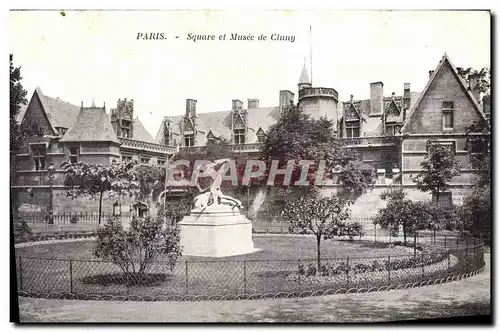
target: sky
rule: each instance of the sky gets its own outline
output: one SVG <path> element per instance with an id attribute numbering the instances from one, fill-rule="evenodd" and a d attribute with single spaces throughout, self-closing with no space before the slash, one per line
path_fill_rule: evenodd
<path id="1" fill-rule="evenodd" d="M 8 49 L 14 56 L 14 65 L 22 67 L 23 84 L 30 97 L 37 86 L 47 95 L 79 105 L 90 106 L 93 99 L 98 107 L 105 102 L 108 110 L 115 107 L 119 98 L 134 99 L 135 113 L 154 137 L 157 132 L 162 118 L 167 115 L 182 115 L 185 111 L 185 98 L 197 99 L 197 113 L 230 110 L 232 99 L 241 99 L 246 107 L 248 98 L 259 98 L 261 106 L 278 106 L 279 90 L 289 90 L 297 94 L 297 84 L 305 61 L 311 77 L 311 49 L 312 53 L 312 82 L 314 86 L 329 87 L 338 90 L 340 101 L 346 101 L 352 93 L 355 99 L 369 99 L 369 82 L 384 82 L 384 94 L 389 97 L 392 91 L 401 96 L 404 82 L 410 83 L 412 91 L 422 91 L 428 80 L 428 71 L 434 69 L 445 51 L 457 67 L 490 67 L 490 12 L 474 11 L 290 11 L 237 10 L 225 11 L 206 10 L 172 11 L 66 11 L 64 16 L 58 11 L 32 11 L 10 12 L 8 19 Z M 231 33 L 269 36 L 267 41 L 229 41 Z M 138 33 L 163 33 L 166 40 L 137 40 Z M 187 39 L 189 33 L 196 35 L 214 35 L 216 40 L 194 42 Z M 269 40 L 272 34 L 295 37 L 294 42 Z M 227 34 L 225 42 L 218 39 L 221 34 Z"/>

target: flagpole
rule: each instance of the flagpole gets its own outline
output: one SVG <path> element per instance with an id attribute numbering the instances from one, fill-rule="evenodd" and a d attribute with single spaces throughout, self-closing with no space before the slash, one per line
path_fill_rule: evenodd
<path id="1" fill-rule="evenodd" d="M 311 86 L 313 86 L 313 65 L 312 60 L 313 62 L 312 55 L 312 27 L 310 24 L 310 61 L 311 79 Z"/>

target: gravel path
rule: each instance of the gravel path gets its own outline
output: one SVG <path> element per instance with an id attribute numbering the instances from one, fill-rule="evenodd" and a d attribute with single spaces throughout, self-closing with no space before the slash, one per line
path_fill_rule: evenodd
<path id="1" fill-rule="evenodd" d="M 211 302 L 116 302 L 94 301 L 52 300 L 42 299 L 19 298 L 21 322 L 369 322 L 450 317 L 491 314 L 490 261 L 490 254 L 485 254 L 486 267 L 484 272 L 470 278 L 446 284 L 403 290 L 365 294 L 335 295 L 301 299 Z"/>

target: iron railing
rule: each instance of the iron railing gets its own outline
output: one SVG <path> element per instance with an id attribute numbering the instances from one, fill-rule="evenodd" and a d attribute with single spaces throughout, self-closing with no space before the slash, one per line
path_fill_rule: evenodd
<path id="1" fill-rule="evenodd" d="M 416 283 L 475 272 L 484 266 L 483 247 L 480 243 L 457 238 L 454 248 L 416 252 L 412 255 L 391 255 L 380 257 L 358 257 L 324 258 L 318 272 L 315 258 L 302 258 L 282 260 L 251 260 L 242 258 L 211 260 L 182 259 L 171 269 L 165 261 L 155 261 L 145 273 L 125 273 L 110 261 L 74 259 L 57 259 L 22 256 L 16 256 L 18 290 L 25 293 L 42 294 L 66 293 L 73 294 L 93 294 L 100 298 L 120 296 L 130 299 L 158 298 L 176 300 L 187 296 L 204 297 L 218 297 L 257 294 L 297 294 L 307 291 L 313 292 L 329 289 L 368 289 L 386 286 Z"/>

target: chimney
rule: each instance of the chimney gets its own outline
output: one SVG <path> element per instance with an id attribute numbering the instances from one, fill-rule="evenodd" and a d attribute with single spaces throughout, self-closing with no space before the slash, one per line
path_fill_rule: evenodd
<path id="1" fill-rule="evenodd" d="M 382 113 L 383 105 L 383 83 L 381 82 L 372 82 L 374 83 L 370 83 L 370 111 L 369 115 L 372 116 L 380 116 L 383 112 Z"/>
<path id="2" fill-rule="evenodd" d="M 410 83 L 404 83 L 404 98 L 410 98 Z"/>
<path id="3" fill-rule="evenodd" d="M 191 99 L 186 99 L 186 116 L 193 118 L 197 117 L 196 116 L 196 106 L 197 100 Z"/>
<path id="4" fill-rule="evenodd" d="M 243 102 L 237 99 L 233 99 L 232 102 L 232 111 L 237 111 L 242 109 L 243 107 Z"/>
<path id="5" fill-rule="evenodd" d="M 293 105 L 294 101 L 294 95 L 291 91 L 287 90 L 280 90 L 279 95 L 279 102 L 280 114 L 283 114 L 283 111 L 287 108 Z"/>
<path id="6" fill-rule="evenodd" d="M 482 97 L 483 109 L 484 114 L 485 112 L 486 117 L 489 121 L 491 113 L 491 97 L 490 95 L 486 95 Z"/>
<path id="7" fill-rule="evenodd" d="M 410 83 L 404 83 L 403 105 L 403 122 L 406 118 L 406 111 L 410 109 L 411 99 L 410 87 Z"/>
<path id="8" fill-rule="evenodd" d="M 429 70 L 429 78 L 433 75 L 434 71 L 435 70 Z"/>
<path id="9" fill-rule="evenodd" d="M 247 99 L 248 107 L 246 108 L 251 109 L 259 108 L 259 99 L 255 99 L 255 98 L 253 99 Z"/>
<path id="10" fill-rule="evenodd" d="M 479 79 L 475 77 L 469 79 L 469 89 L 477 102 L 479 103 L 481 102 L 480 97 L 480 92 L 476 89 L 479 83 Z"/>

